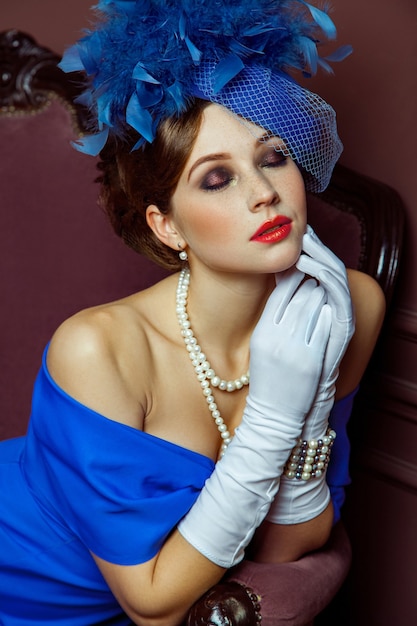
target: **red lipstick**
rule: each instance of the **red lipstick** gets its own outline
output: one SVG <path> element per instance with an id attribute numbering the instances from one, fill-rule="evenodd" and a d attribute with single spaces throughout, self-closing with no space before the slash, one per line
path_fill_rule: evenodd
<path id="1" fill-rule="evenodd" d="M 292 222 L 287 216 L 278 215 L 272 219 L 265 221 L 258 230 L 254 233 L 250 239 L 250 241 L 255 241 L 263 243 L 274 243 L 285 239 L 291 231 L 292 227 Z"/>

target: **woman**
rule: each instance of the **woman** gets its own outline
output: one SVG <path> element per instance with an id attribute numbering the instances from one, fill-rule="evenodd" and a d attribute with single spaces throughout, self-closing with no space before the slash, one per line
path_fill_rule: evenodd
<path id="1" fill-rule="evenodd" d="M 315 237 L 306 224 L 305 184 L 313 190 L 324 187 L 341 149 L 330 108 L 278 72 L 271 77 L 271 90 L 256 107 L 251 92 L 262 93 L 266 71 L 258 63 L 241 68 L 239 62 L 273 49 L 272 62 L 283 27 L 291 42 L 281 42 L 286 60 L 299 50 L 303 33 L 311 38 L 319 26 L 306 17 L 304 2 L 258 3 L 247 21 L 242 3 L 215 2 L 215 12 L 223 11 L 228 54 L 213 61 L 209 29 L 216 21 L 204 3 L 123 2 L 99 3 L 106 18 L 67 58 L 67 70 L 83 64 L 93 76 L 92 89 L 87 90 L 97 118 L 97 135 L 84 141 L 84 150 L 102 150 L 102 201 L 117 231 L 132 246 L 166 266 L 181 270 L 140 294 L 76 314 L 57 330 L 46 351 L 35 389 L 31 423 L 26 438 L 2 443 L 0 613 L 3 624 L 61 624 L 126 623 L 179 625 L 193 603 L 239 561 L 259 528 L 251 549 L 255 560 L 289 561 L 325 544 L 335 515 L 325 480 L 328 453 L 323 451 L 323 469 L 302 481 L 292 480 L 287 461 L 299 438 L 332 444 L 334 436 L 327 423 L 336 392 L 342 399 L 356 388 L 376 340 L 383 313 L 382 296 L 372 280 L 354 271 L 348 276 L 357 322 L 354 338 L 350 295 L 343 266 Z M 172 76 L 166 83 L 152 65 L 152 54 Z M 231 22 L 244 30 L 241 41 L 228 35 Z M 326 14 L 312 12 L 322 27 L 330 28 Z M 365 310 L 362 295 L 374 292 L 370 310 Z M 259 51 L 246 47 L 248 36 Z"/>

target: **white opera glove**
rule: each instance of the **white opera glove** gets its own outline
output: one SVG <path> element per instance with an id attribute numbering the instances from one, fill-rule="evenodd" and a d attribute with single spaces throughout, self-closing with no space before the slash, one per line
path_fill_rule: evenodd
<path id="1" fill-rule="evenodd" d="M 332 313 L 332 325 L 316 397 L 307 417 L 300 440 L 289 460 L 281 484 L 279 495 L 274 502 L 268 515 L 267 520 L 274 523 L 289 524 L 304 522 L 319 515 L 329 503 L 330 495 L 325 478 L 332 442 L 337 433 L 328 429 L 328 418 L 334 402 L 336 382 L 340 364 L 354 331 L 354 317 L 345 266 L 317 237 L 311 227 L 307 227 L 307 231 L 303 240 L 303 253 L 297 263 L 298 269 L 317 279 L 324 288 Z"/>
<path id="2" fill-rule="evenodd" d="M 242 420 L 224 456 L 217 464 L 193 507 L 180 523 L 178 529 L 188 542 L 209 559 L 221 566 L 228 568 L 239 562 L 256 529 L 264 519 L 279 487 L 279 478 L 290 452 L 301 433 L 305 417 L 315 397 L 330 329 L 331 312 L 325 302 L 325 292 L 313 279 L 300 284 L 304 276 L 294 268 L 280 276 L 252 336 L 250 346 L 250 387 Z"/>

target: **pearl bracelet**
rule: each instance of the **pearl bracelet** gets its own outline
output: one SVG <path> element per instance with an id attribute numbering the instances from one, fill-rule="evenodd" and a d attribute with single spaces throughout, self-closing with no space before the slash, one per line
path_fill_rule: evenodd
<path id="1" fill-rule="evenodd" d="M 290 479 L 305 480 L 321 477 L 326 470 L 330 459 L 330 454 L 336 435 L 335 431 L 328 427 L 325 435 L 322 439 L 314 440 L 304 440 L 300 439 L 292 451 L 284 469 L 284 475 Z"/>

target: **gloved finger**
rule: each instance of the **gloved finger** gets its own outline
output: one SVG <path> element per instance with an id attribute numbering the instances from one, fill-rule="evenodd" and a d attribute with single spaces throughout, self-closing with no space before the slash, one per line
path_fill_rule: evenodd
<path id="1" fill-rule="evenodd" d="M 314 279 L 309 279 L 301 285 L 289 303 L 282 317 L 281 323 L 286 325 L 289 333 L 300 333 L 304 332 L 304 340 L 306 345 L 310 345 L 314 332 L 321 336 L 322 340 L 327 342 L 327 337 L 325 337 L 327 326 L 325 322 L 320 321 L 320 317 L 323 306 L 326 304 L 326 293 L 323 287 L 319 286 Z M 316 327 L 320 326 L 320 332 Z"/>
<path id="2" fill-rule="evenodd" d="M 297 285 L 293 291 L 294 292 L 297 287 L 304 277 L 302 273 L 294 266 L 293 266 L 288 269 L 281 272 L 275 273 L 275 282 L 276 286 L 280 285 L 286 285 L 289 290 L 291 285 Z"/>
<path id="3" fill-rule="evenodd" d="M 263 324 L 279 324 L 286 309 L 288 304 L 304 278 L 304 274 L 300 272 L 295 267 L 276 276 L 276 286 L 269 297 L 262 314 L 260 322 Z"/>
<path id="4" fill-rule="evenodd" d="M 321 351 L 323 357 L 329 340 L 332 324 L 332 315 L 331 306 L 325 302 L 323 298 L 319 301 L 317 301 L 318 306 L 312 309 L 308 325 L 306 331 L 306 338 L 308 345 L 315 347 L 316 352 Z"/>
<path id="5" fill-rule="evenodd" d="M 318 261 L 310 257 L 304 256 L 304 260 L 301 264 L 307 275 L 314 276 L 325 289 L 328 295 L 328 299 L 335 311 L 337 318 L 341 320 L 350 318 L 352 315 L 352 308 L 351 297 L 346 274 L 342 275 L 336 272 L 331 268 L 326 268 Z"/>
<path id="6" fill-rule="evenodd" d="M 317 259 L 323 263 L 341 271 L 343 274 L 345 271 L 345 265 L 337 255 L 321 241 L 310 225 L 307 225 L 306 233 L 304 234 L 302 248 L 305 253 Z"/>
<path id="7" fill-rule="evenodd" d="M 328 300 L 335 312 L 336 318 L 341 321 L 353 319 L 353 306 L 350 291 L 347 282 L 341 280 L 330 271 L 326 270 L 320 270 L 319 276 L 320 284 L 326 289 Z"/>
<path id="8" fill-rule="evenodd" d="M 326 246 L 321 242 L 312 228 L 308 224 L 306 232 L 303 237 L 303 241 L 302 248 L 304 253 L 322 263 L 345 275 L 346 270 L 342 261 Z M 304 255 L 301 256 L 299 260 L 302 264 Z M 297 261 L 297 267 L 302 271 L 303 271 L 299 265 Z"/>
<path id="9" fill-rule="evenodd" d="M 330 304 L 324 304 L 321 308 L 317 309 L 317 318 L 314 323 L 312 319 L 309 330 L 310 334 L 308 341 L 310 346 L 316 345 L 316 352 L 320 348 L 324 357 L 324 355 L 330 336 L 332 324 L 332 312 Z"/>
<path id="10" fill-rule="evenodd" d="M 347 274 L 345 266 L 342 263 L 342 267 L 325 263 L 321 260 L 303 253 L 302 253 L 296 263 L 297 269 L 308 275 L 319 279 L 321 270 L 326 270 L 339 277 L 340 280 L 347 282 Z"/>

